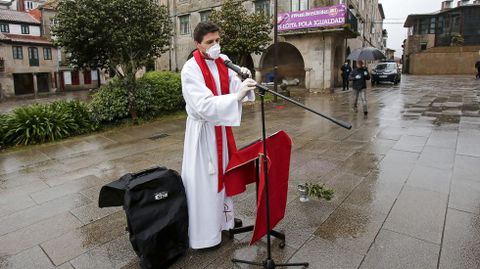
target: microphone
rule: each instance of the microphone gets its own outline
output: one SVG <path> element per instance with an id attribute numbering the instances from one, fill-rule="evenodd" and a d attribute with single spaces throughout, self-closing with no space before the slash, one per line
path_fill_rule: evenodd
<path id="1" fill-rule="evenodd" d="M 245 73 L 243 73 L 239 67 L 231 62 L 230 60 L 224 60 L 224 64 L 229 68 L 238 74 L 242 79 L 243 80 L 249 78 L 249 75 Z"/>

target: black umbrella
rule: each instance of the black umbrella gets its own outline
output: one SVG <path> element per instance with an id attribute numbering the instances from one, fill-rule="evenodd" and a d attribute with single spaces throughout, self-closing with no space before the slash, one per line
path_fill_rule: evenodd
<path id="1" fill-rule="evenodd" d="M 372 47 L 364 47 L 355 50 L 346 58 L 349 60 L 377 60 L 386 59 L 386 57 L 381 51 L 376 48 Z"/>

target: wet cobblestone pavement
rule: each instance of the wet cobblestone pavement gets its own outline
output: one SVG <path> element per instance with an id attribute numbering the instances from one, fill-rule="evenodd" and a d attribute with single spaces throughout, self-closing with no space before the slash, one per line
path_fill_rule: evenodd
<path id="1" fill-rule="evenodd" d="M 283 250 L 278 247 L 279 240 L 273 239 L 273 257 L 276 262 L 310 262 L 310 268 L 480 268 L 480 81 L 467 77 L 432 77 L 404 76 L 400 85 L 380 85 L 368 91 L 369 113 L 367 118 L 350 110 L 350 93 L 345 92 L 329 95 L 309 95 L 302 100 L 307 106 L 352 123 L 354 127 L 349 131 L 290 104 L 268 104 L 267 125 L 269 134 L 283 128 L 294 140 L 286 217 L 276 228 L 286 233 L 287 245 Z M 126 173 L 141 170 L 156 165 L 163 165 L 179 171 L 181 164 L 185 118 L 162 120 L 140 126 L 120 128 L 106 132 L 26 149 L 0 153 L 0 268 L 139 268 L 138 260 L 129 243 L 124 213 L 121 208 L 99 209 L 97 205 L 100 187 Z M 250 234 L 243 234 L 230 241 L 226 237 L 220 248 L 208 251 L 190 251 L 171 268 L 250 268 L 246 266 L 233 266 L 231 258 L 262 261 L 266 255 L 266 240 L 249 247 Z M 260 115 L 258 106 L 245 107 L 242 126 L 234 129 L 239 147 L 260 137 Z M 305 182 L 324 183 L 335 189 L 335 198 L 329 202 L 313 199 L 305 203 L 300 202 L 296 186 Z M 246 194 L 235 197 L 237 214 L 247 225 L 254 221 L 254 189 L 252 185 Z M 148 139 L 159 134 L 169 134 L 164 138 Z"/>

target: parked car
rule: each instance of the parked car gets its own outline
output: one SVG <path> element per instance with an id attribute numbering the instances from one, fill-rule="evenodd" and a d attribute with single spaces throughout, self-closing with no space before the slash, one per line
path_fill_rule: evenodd
<path id="1" fill-rule="evenodd" d="M 371 81 L 372 85 L 379 82 L 389 81 L 395 83 L 393 84 L 398 84 L 401 80 L 401 71 L 398 64 L 394 62 L 382 62 L 378 64 L 373 69 L 371 73 Z"/>

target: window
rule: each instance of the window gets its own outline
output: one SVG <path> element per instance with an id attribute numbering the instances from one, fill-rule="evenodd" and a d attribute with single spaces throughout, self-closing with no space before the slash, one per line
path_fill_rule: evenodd
<path id="1" fill-rule="evenodd" d="M 52 60 L 52 53 L 51 48 L 43 48 L 44 60 Z"/>
<path id="2" fill-rule="evenodd" d="M 211 12 L 209 9 L 208 11 L 206 11 L 200 12 L 200 19 L 202 22 L 207 21 L 208 21 L 209 17 L 209 16 Z"/>
<path id="3" fill-rule="evenodd" d="M 30 10 L 34 8 L 33 6 L 34 6 L 32 1 L 26 1 L 25 4 L 26 10 Z"/>
<path id="4" fill-rule="evenodd" d="M 427 18 L 423 19 L 422 18 L 419 22 L 419 34 L 426 34 L 428 33 L 429 19 Z"/>
<path id="5" fill-rule="evenodd" d="M 425 42 L 423 42 L 419 45 L 421 45 L 421 49 L 422 51 L 427 49 L 427 43 Z"/>
<path id="6" fill-rule="evenodd" d="M 450 31 L 453 33 L 459 33 L 460 31 L 460 15 L 458 14 L 451 14 L 451 26 Z"/>
<path id="7" fill-rule="evenodd" d="M 308 0 L 291 0 L 291 11 L 299 11 L 308 9 Z"/>
<path id="8" fill-rule="evenodd" d="M 436 22 L 436 18 L 434 17 L 430 19 L 430 23 L 429 34 L 435 34 Z"/>
<path id="9" fill-rule="evenodd" d="M 5 72 L 5 60 L 2 58 L 4 57 L 0 58 L 0 72 Z"/>
<path id="10" fill-rule="evenodd" d="M 370 24 L 370 34 L 374 34 L 375 32 L 375 20 L 376 19 L 372 18 Z M 368 22 L 368 17 L 367 20 Z"/>
<path id="11" fill-rule="evenodd" d="M 21 25 L 21 33 L 24 34 L 28 34 L 30 33 L 29 28 L 29 26 L 27 25 Z"/>
<path id="12" fill-rule="evenodd" d="M 23 48 L 20 46 L 14 46 L 12 47 L 13 51 L 13 59 L 23 59 Z"/>
<path id="13" fill-rule="evenodd" d="M 57 19 L 55 18 L 51 18 L 49 19 L 50 25 L 51 26 L 53 26 L 57 24 Z"/>
<path id="14" fill-rule="evenodd" d="M 255 11 L 261 13 L 263 13 L 265 16 L 270 17 L 270 1 L 268 0 L 257 0 L 255 3 Z"/>
<path id="15" fill-rule="evenodd" d="M 436 33 L 439 34 L 443 34 L 444 30 L 444 18 L 445 17 L 442 16 L 438 17 L 437 26 L 437 28 Z"/>
<path id="16" fill-rule="evenodd" d="M 9 33 L 9 25 L 5 23 L 1 23 L 0 26 L 0 31 L 4 33 Z"/>
<path id="17" fill-rule="evenodd" d="M 38 49 L 35 47 L 29 47 L 28 50 L 29 56 L 29 60 L 30 66 L 39 66 L 39 64 Z"/>
<path id="18" fill-rule="evenodd" d="M 190 32 L 190 15 L 179 16 L 180 24 L 180 34 L 189 34 Z"/>
<path id="19" fill-rule="evenodd" d="M 80 84 L 79 73 L 78 71 L 72 71 L 71 73 L 72 85 L 78 85 Z"/>

